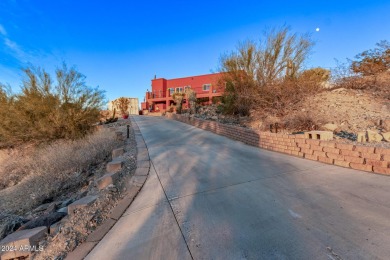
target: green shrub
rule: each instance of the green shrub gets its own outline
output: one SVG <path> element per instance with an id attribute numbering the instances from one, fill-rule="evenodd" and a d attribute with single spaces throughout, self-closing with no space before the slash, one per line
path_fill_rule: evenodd
<path id="1" fill-rule="evenodd" d="M 218 104 L 222 102 L 222 97 L 212 97 L 212 104 Z"/>
<path id="2" fill-rule="evenodd" d="M 56 82 L 54 83 L 51 77 L 45 70 L 38 68 L 27 68 L 23 70 L 25 77 L 23 81 L 22 89 L 20 93 L 14 94 L 7 92 L 4 85 L 0 85 L 0 120 L 2 123 L 0 127 L 0 143 L 7 145 L 13 145 L 21 142 L 32 141 L 40 142 L 61 139 L 74 139 L 82 137 L 93 130 L 93 125 L 100 120 L 100 109 L 105 102 L 104 93 L 99 89 L 86 86 L 85 80 L 85 76 L 80 73 L 73 67 L 69 69 L 64 63 L 63 66 L 56 70 Z"/>

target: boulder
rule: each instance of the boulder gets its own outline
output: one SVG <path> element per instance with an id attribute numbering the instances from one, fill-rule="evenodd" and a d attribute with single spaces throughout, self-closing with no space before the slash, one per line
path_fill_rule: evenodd
<path id="1" fill-rule="evenodd" d="M 116 158 L 122 156 L 124 153 L 124 148 L 116 148 L 118 149 L 114 149 L 112 152 L 112 158 Z"/>
<path id="2" fill-rule="evenodd" d="M 64 217 L 64 218 L 50 226 L 49 231 L 50 235 L 54 236 L 55 235 L 59 232 L 68 219 L 68 217 Z"/>
<path id="3" fill-rule="evenodd" d="M 390 132 L 385 132 L 387 133 L 382 133 L 382 135 L 385 141 L 386 140 L 388 142 L 390 142 Z"/>
<path id="4" fill-rule="evenodd" d="M 371 130 L 367 130 L 367 134 L 368 142 L 381 142 L 383 138 L 384 137 L 380 134 L 376 132 Z"/>
<path id="5" fill-rule="evenodd" d="M 120 176 L 119 177 L 119 172 L 115 172 L 117 173 L 108 173 L 104 175 L 96 181 L 96 186 L 97 186 L 99 190 L 105 189 L 108 185 L 113 184 L 114 184 L 118 181 Z"/>
<path id="6" fill-rule="evenodd" d="M 334 131 L 339 127 L 335 124 L 329 123 L 328 123 L 324 125 L 323 126 L 324 130 L 331 131 L 333 132 Z"/>
<path id="7" fill-rule="evenodd" d="M 79 209 L 87 207 L 91 205 L 97 200 L 98 196 L 86 196 L 74 202 L 68 206 L 68 212 L 69 214 L 73 214 L 76 209 Z"/>
<path id="8" fill-rule="evenodd" d="M 124 162 L 119 160 L 114 160 L 116 161 L 109 162 L 106 166 L 106 171 L 109 173 L 114 173 L 120 171 L 124 165 Z"/>
<path id="9" fill-rule="evenodd" d="M 32 229 L 38 227 L 44 226 L 49 227 L 53 224 L 59 221 L 65 216 L 67 215 L 66 213 L 62 212 L 54 212 L 47 215 L 42 216 L 32 220 L 22 225 L 18 230 Z"/>

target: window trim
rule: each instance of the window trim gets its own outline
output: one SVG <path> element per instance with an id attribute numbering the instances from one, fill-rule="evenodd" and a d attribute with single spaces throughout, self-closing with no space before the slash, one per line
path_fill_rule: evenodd
<path id="1" fill-rule="evenodd" d="M 207 84 L 203 84 L 202 86 L 202 90 L 205 91 L 210 91 L 210 89 L 212 85 L 213 84 L 208 83 Z M 208 87 L 208 89 L 205 88 Z"/>

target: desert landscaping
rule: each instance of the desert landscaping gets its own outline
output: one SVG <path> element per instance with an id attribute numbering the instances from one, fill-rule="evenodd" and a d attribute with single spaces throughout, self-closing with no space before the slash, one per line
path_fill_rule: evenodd
<path id="1" fill-rule="evenodd" d="M 2 170 L 0 174 L 1 186 L 0 195 L 0 231 L 1 239 L 14 232 L 15 235 L 26 230 L 36 230 L 35 238 L 30 244 L 36 246 L 36 252 L 32 251 L 34 259 L 62 259 L 68 252 L 72 251 L 87 238 L 87 236 L 107 219 L 111 211 L 126 192 L 127 184 L 135 170 L 136 156 L 134 132 L 130 127 L 130 139 L 126 138 L 126 126 L 132 124 L 128 119 L 121 122 L 110 124 L 98 130 L 88 139 L 75 143 L 65 143 L 54 144 L 41 150 L 35 151 L 35 155 L 17 154 L 18 160 L 10 160 L 10 157 L 15 158 L 16 150 L 4 150 L 2 157 Z M 108 164 L 111 159 L 125 163 L 118 169 L 110 170 Z M 104 178 L 106 171 L 115 173 L 115 179 Z M 27 250 L 18 256 L 31 255 Z M 45 248 L 44 252 L 38 248 Z"/>
<path id="2" fill-rule="evenodd" d="M 234 3 L 193 3 L 189 6 L 165 3 L 100 3 L 96 4 L 51 2 L 45 4 L 5 0 L 0 6 L 0 260 L 197 259 L 385 259 L 389 255 L 390 229 L 388 192 L 390 185 L 390 43 L 377 24 L 386 26 L 388 4 L 348 3 L 283 3 L 276 7 L 272 2 Z M 197 15 L 188 19 L 188 10 Z M 294 28 L 285 22 L 290 19 Z"/>

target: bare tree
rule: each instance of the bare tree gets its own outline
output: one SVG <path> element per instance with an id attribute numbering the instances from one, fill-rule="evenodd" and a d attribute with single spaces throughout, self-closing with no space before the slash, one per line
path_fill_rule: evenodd
<path id="1" fill-rule="evenodd" d="M 272 104 L 281 103 L 276 99 L 281 98 L 272 94 L 272 86 L 283 84 L 286 81 L 296 80 L 302 70 L 304 63 L 307 59 L 314 44 L 309 34 L 299 35 L 295 33 L 291 33 L 289 27 L 285 26 L 278 29 L 273 29 L 264 33 L 264 38 L 257 43 L 252 40 L 245 41 L 240 43 L 235 51 L 222 55 L 220 59 L 220 71 L 224 73 L 220 80 L 220 84 L 225 84 L 225 93 L 223 99 L 225 113 L 248 115 L 250 110 L 255 104 L 259 104 L 259 100 L 267 100 L 266 104 Z M 282 87 L 278 92 L 284 94 Z M 266 94 L 272 96 L 263 98 Z M 293 84 L 286 84 L 290 86 Z"/>
<path id="2" fill-rule="evenodd" d="M 299 72 L 302 68 L 304 63 L 310 54 L 311 49 L 314 45 L 314 43 L 311 39 L 309 34 L 299 35 L 295 33 L 292 34 L 289 27 L 284 26 L 279 29 L 273 29 L 265 33 L 265 40 L 260 41 L 256 62 L 258 66 L 256 70 L 256 79 L 260 86 L 270 84 L 286 75 L 290 77 L 297 77 Z"/>

